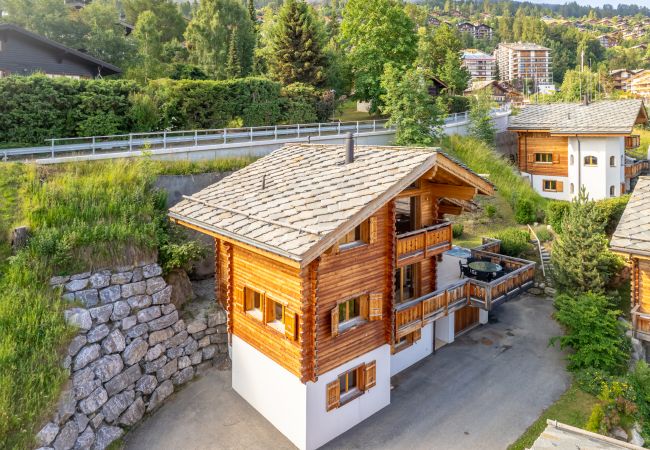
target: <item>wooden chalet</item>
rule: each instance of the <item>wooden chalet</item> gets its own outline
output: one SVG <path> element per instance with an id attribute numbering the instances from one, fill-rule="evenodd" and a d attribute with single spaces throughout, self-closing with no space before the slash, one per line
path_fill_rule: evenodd
<path id="1" fill-rule="evenodd" d="M 634 332 L 636 337 L 644 341 L 650 341 L 650 177 L 639 177 L 634 190 L 610 242 L 611 249 L 627 258 L 631 269 L 631 312 Z"/>
<path id="2" fill-rule="evenodd" d="M 446 214 L 460 214 L 464 203 L 479 195 L 491 195 L 494 189 L 490 183 L 450 157 L 434 149 L 367 146 L 289 144 L 175 205 L 168 214 L 174 222 L 215 237 L 217 298 L 227 310 L 233 368 L 233 388 L 300 448 L 317 448 L 390 403 L 390 376 L 395 372 L 395 357 L 400 356 L 402 365 L 409 365 L 433 351 L 433 321 L 445 321 L 441 328 L 451 330 L 477 320 L 479 308 L 484 312 L 516 291 L 532 283 L 534 264 L 496 254 L 498 243 L 489 242 L 475 253 L 508 267 L 508 275 L 492 282 L 465 279 L 446 287 L 438 287 L 437 266 L 442 254 L 452 248 L 451 224 L 443 219 Z"/>

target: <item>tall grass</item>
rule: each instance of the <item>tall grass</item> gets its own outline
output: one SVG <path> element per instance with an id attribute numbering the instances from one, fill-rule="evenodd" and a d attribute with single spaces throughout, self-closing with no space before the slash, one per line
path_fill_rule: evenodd
<path id="1" fill-rule="evenodd" d="M 465 163 L 472 170 L 487 177 L 495 186 L 498 193 L 515 209 L 521 200 L 529 200 L 538 211 L 543 211 L 546 201 L 517 173 L 517 169 L 487 145 L 476 139 L 468 137 L 452 136 L 443 138 L 442 143 L 443 151 Z"/>

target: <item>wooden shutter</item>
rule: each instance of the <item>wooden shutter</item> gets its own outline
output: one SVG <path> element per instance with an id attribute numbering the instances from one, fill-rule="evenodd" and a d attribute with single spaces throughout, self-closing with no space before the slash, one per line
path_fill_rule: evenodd
<path id="1" fill-rule="evenodd" d="M 297 314 L 289 309 L 285 308 L 284 320 L 285 328 L 285 335 L 288 339 L 293 340 L 297 340 L 297 325 L 298 321 Z"/>
<path id="2" fill-rule="evenodd" d="M 234 308 L 242 311 L 244 310 L 245 294 L 244 289 L 240 287 L 236 287 L 234 291 Z"/>
<path id="3" fill-rule="evenodd" d="M 369 295 L 369 320 L 373 321 L 382 319 L 383 303 L 383 294 L 379 293 L 373 293 Z"/>
<path id="4" fill-rule="evenodd" d="M 376 361 L 373 361 L 365 365 L 364 370 L 365 389 L 363 390 L 368 390 L 376 385 Z"/>
<path id="5" fill-rule="evenodd" d="M 360 315 L 363 319 L 368 320 L 369 320 L 369 296 L 367 295 L 362 295 L 359 300 L 360 306 Z"/>
<path id="6" fill-rule="evenodd" d="M 418 329 L 412 333 L 412 342 L 414 343 L 421 339 L 421 329 Z"/>
<path id="7" fill-rule="evenodd" d="M 559 192 L 564 192 L 563 183 L 562 181 L 557 181 L 556 184 L 556 191 Z"/>
<path id="8" fill-rule="evenodd" d="M 528 153 L 527 156 L 527 162 L 532 163 L 536 162 L 535 161 L 535 154 L 533 153 Z"/>
<path id="9" fill-rule="evenodd" d="M 337 378 L 336 380 L 327 384 L 326 389 L 326 410 L 329 411 L 333 409 L 338 408 L 340 404 L 340 386 L 339 381 Z"/>
<path id="10" fill-rule="evenodd" d="M 560 162 L 560 157 L 559 153 L 553 153 L 552 156 L 552 160 L 553 164 L 559 164 Z"/>
<path id="11" fill-rule="evenodd" d="M 373 244 L 377 242 L 377 218 L 375 217 L 370 217 L 369 220 L 369 244 Z"/>
<path id="12" fill-rule="evenodd" d="M 338 335 L 339 331 L 339 323 L 338 304 L 331 312 L 331 331 L 332 337 L 334 337 Z"/>

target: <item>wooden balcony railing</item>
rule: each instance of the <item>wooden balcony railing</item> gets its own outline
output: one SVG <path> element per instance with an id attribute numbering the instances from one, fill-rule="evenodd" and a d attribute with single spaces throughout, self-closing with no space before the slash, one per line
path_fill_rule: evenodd
<path id="1" fill-rule="evenodd" d="M 402 234 L 397 236 L 396 243 L 396 254 L 398 266 L 415 263 L 429 257 L 431 257 L 451 249 L 452 235 L 451 223 L 443 220 L 442 222 L 425 228 Z"/>
<path id="2" fill-rule="evenodd" d="M 650 169 L 650 161 L 646 160 L 640 160 L 633 163 L 627 164 L 625 166 L 625 178 L 633 178 L 637 176 L 642 172 Z"/>
<path id="3" fill-rule="evenodd" d="M 646 313 L 640 311 L 640 305 L 637 305 L 632 308 L 631 312 L 632 320 L 632 324 L 635 335 L 636 338 L 647 341 L 650 341 L 650 314 Z"/>
<path id="4" fill-rule="evenodd" d="M 628 150 L 635 149 L 639 147 L 640 145 L 640 135 L 628 135 L 630 136 L 625 136 L 625 149 Z"/>

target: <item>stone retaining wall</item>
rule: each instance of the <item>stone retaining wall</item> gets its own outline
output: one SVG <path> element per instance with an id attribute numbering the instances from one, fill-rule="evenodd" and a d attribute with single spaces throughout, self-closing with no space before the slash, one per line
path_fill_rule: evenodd
<path id="1" fill-rule="evenodd" d="M 54 288 L 61 288 L 64 299 L 79 305 L 65 311 L 66 321 L 80 329 L 72 341 L 63 364 L 70 372 L 70 379 L 60 398 L 55 414 L 36 436 L 41 447 L 58 450 L 77 449 L 104 449 L 124 434 L 125 428 L 135 425 L 148 412 L 155 410 L 179 386 L 189 381 L 207 367 L 227 359 L 226 313 L 219 308 L 186 324 L 171 300 L 172 288 L 162 277 L 162 270 L 156 263 L 142 266 L 84 273 L 66 277 L 53 277 L 50 283 Z"/>

